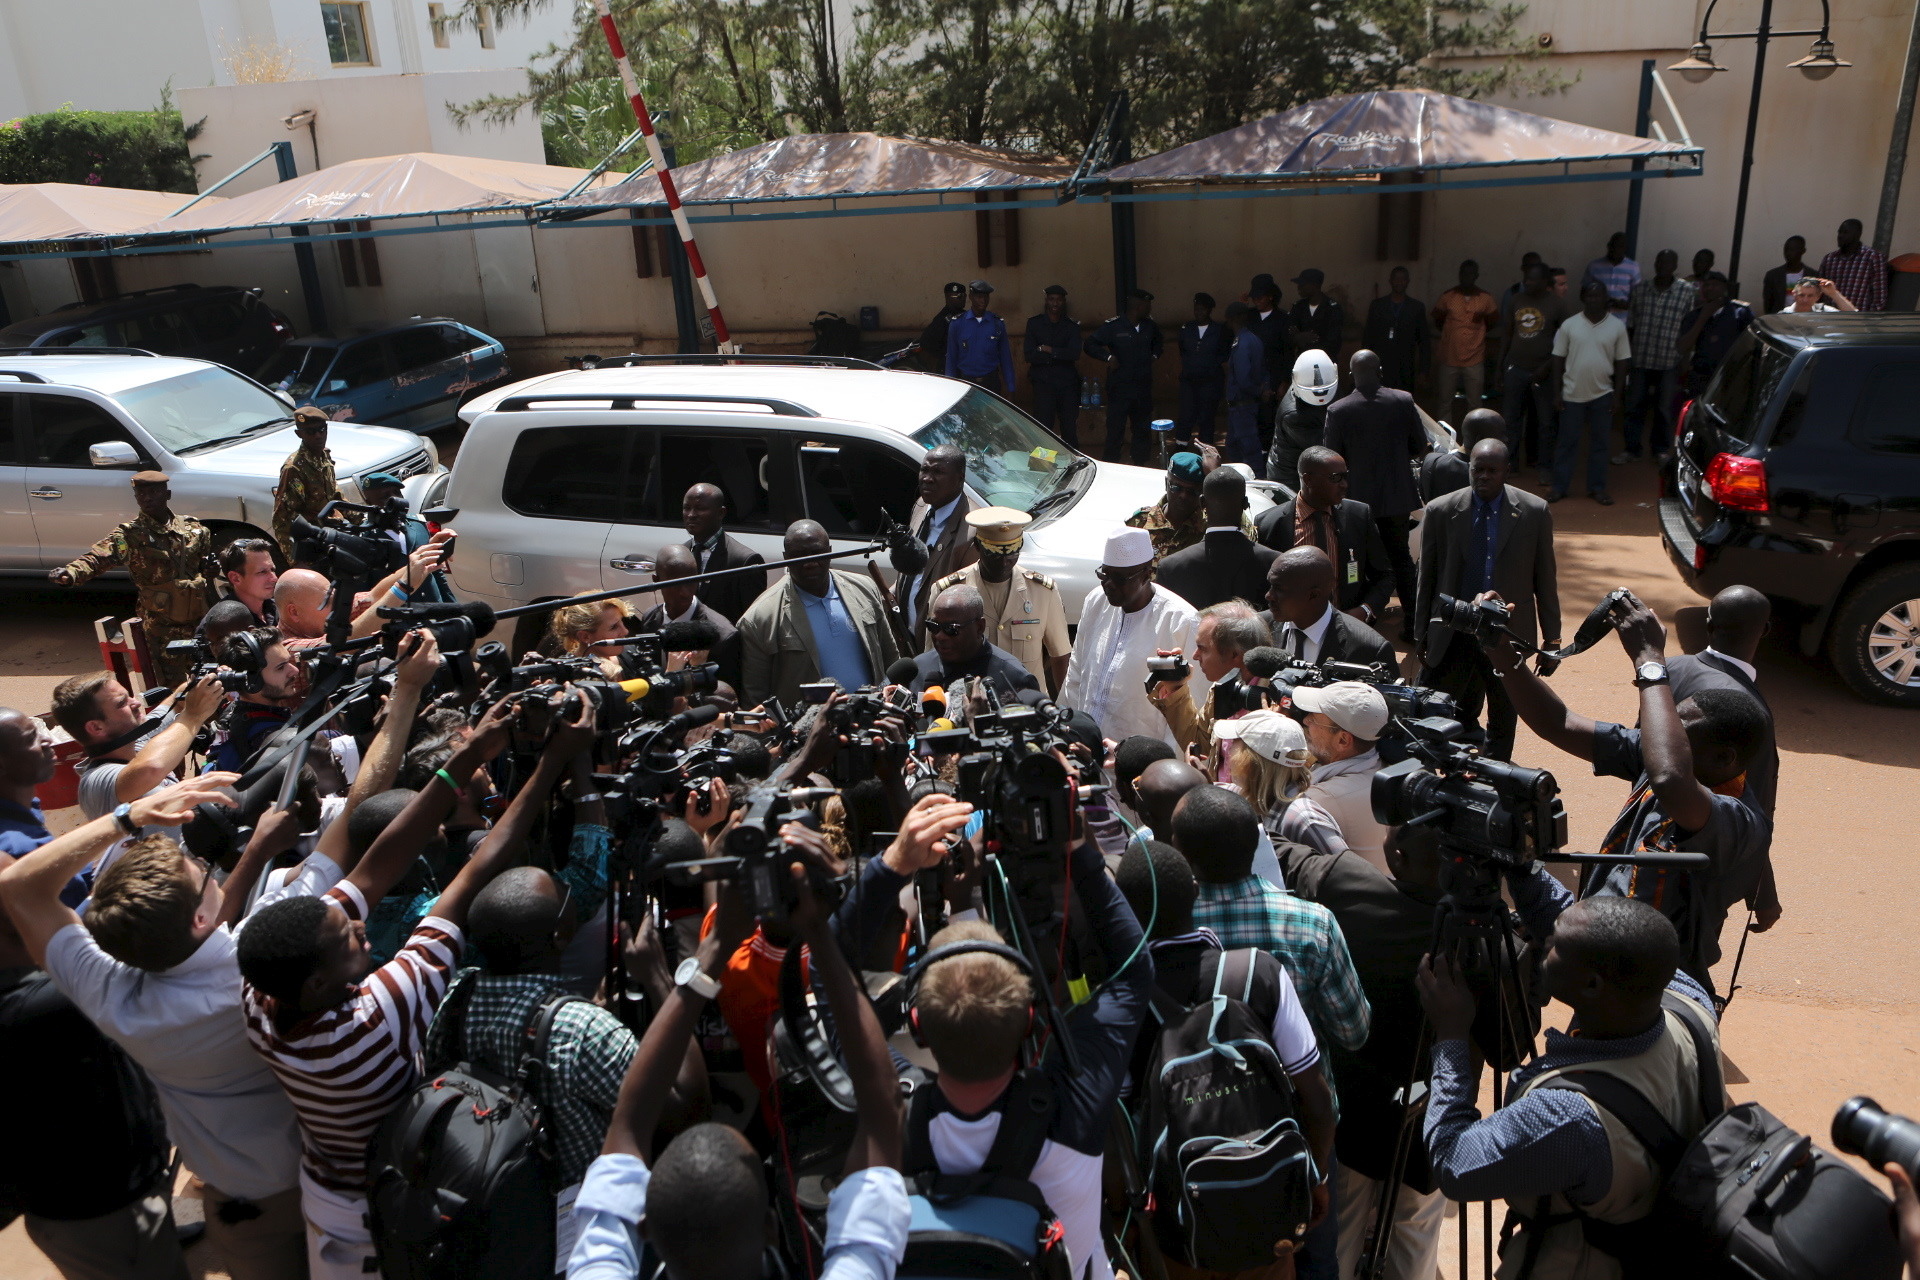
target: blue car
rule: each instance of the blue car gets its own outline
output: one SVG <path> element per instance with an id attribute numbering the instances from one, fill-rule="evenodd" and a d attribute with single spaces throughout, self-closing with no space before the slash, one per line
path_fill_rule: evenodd
<path id="1" fill-rule="evenodd" d="M 264 385 L 287 394 L 299 405 L 315 404 L 332 419 L 426 431 L 456 424 L 456 408 L 476 390 L 505 379 L 510 372 L 503 343 L 470 327 L 445 317 L 431 317 L 348 337 L 314 336 L 293 339 L 266 362 L 258 376 Z"/>

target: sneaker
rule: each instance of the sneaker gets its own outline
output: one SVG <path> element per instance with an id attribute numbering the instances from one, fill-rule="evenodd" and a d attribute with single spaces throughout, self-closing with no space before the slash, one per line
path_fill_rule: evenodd
<path id="1" fill-rule="evenodd" d="M 1590 495 L 1597 504 L 1604 506 L 1609 506 L 1614 505 L 1615 501 L 1607 492 L 1599 492 Z"/>
<path id="2" fill-rule="evenodd" d="M 1562 492 L 1549 492 L 1545 500 L 1548 504 L 1554 504 L 1563 500 L 1567 495 Z"/>

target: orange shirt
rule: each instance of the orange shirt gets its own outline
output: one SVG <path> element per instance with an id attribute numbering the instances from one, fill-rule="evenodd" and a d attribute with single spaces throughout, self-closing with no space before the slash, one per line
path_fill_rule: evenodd
<path id="1" fill-rule="evenodd" d="M 1436 309 L 1445 314 L 1437 346 L 1440 361 L 1446 365 L 1464 368 L 1481 364 L 1485 361 L 1487 329 L 1498 317 L 1498 305 L 1492 293 L 1482 288 L 1469 297 L 1456 287 L 1442 293 Z"/>

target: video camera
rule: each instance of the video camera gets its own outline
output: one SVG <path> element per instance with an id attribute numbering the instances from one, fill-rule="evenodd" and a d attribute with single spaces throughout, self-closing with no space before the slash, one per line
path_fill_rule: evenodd
<path id="1" fill-rule="evenodd" d="M 800 685 L 800 690 L 807 703 L 818 708 L 811 714 L 827 716 L 834 734 L 844 740 L 823 771 L 837 786 L 847 786 L 863 778 L 873 777 L 880 760 L 889 760 L 895 768 L 905 762 L 907 743 L 889 734 L 878 722 L 889 714 L 910 725 L 920 713 L 920 703 L 902 686 L 863 686 L 836 700 L 830 700 L 840 687 L 830 679 Z"/>
<path id="2" fill-rule="evenodd" d="M 236 670 L 217 660 L 204 640 L 198 637 L 168 641 L 163 650 L 169 658 L 190 662 L 188 673 L 179 686 L 180 693 L 209 676 L 216 679 L 227 693 L 258 693 L 262 687 L 262 672 L 257 665 L 251 670 Z"/>
<path id="3" fill-rule="evenodd" d="M 1410 737 L 1410 755 L 1375 772 L 1370 797 L 1376 821 L 1391 826 L 1432 824 L 1445 847 L 1516 869 L 1563 847 L 1567 837 L 1567 817 L 1552 773 L 1489 758 L 1455 740 L 1462 729 L 1457 721 L 1429 716 L 1401 722 Z"/>

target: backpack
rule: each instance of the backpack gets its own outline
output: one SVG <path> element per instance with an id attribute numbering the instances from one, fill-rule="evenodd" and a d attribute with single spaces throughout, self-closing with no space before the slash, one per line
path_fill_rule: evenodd
<path id="1" fill-rule="evenodd" d="M 936 1277 L 968 1277 L 974 1280 L 1067 1280 L 1069 1264 L 1061 1225 L 1030 1176 L 1046 1142 L 1054 1110 L 1053 1086 L 1037 1068 L 1025 1068 L 1014 1075 L 1000 1127 L 980 1170 L 968 1175 L 940 1173 L 931 1145 L 931 1121 L 944 1105 L 938 1088 L 929 1084 L 914 1090 L 907 1107 L 903 1169 L 910 1192 L 911 1222 L 904 1255 L 896 1271 L 897 1280 L 929 1280 Z"/>
<path id="2" fill-rule="evenodd" d="M 1242 949 L 1229 952 L 1211 951 L 1201 959 L 1200 988 L 1205 991 L 1211 964 L 1211 996 L 1188 1009 L 1156 988 L 1152 1005 L 1163 1026 L 1147 1072 L 1144 1163 L 1154 1204 L 1153 1221 L 1163 1252 L 1200 1270 L 1232 1272 L 1272 1264 L 1277 1240 L 1302 1241 L 1311 1213 L 1311 1192 L 1319 1177 L 1298 1117 L 1294 1089 L 1269 1039 L 1271 1029 L 1250 1009 L 1257 951 Z"/>
<path id="3" fill-rule="evenodd" d="M 556 1264 L 556 1195 L 549 1140 L 542 1123 L 536 1079 L 543 1075 L 554 1021 L 561 1006 L 580 998 L 557 990 L 546 997 L 533 1013 L 521 1041 L 519 1061 L 510 1077 L 478 1061 L 462 1061 L 429 1073 L 381 1123 L 370 1150 L 369 1219 L 381 1273 L 388 1280 L 513 1280 L 552 1275 L 565 1266 Z M 475 983 L 469 981 L 445 1016 L 451 1019 L 445 1043 L 456 1046 Z"/>
<path id="4" fill-rule="evenodd" d="M 1701 1100 L 1709 1122 L 1692 1140 L 1676 1132 L 1639 1090 L 1617 1077 L 1598 1072 L 1569 1072 L 1547 1086 L 1582 1093 L 1625 1125 L 1644 1146 L 1665 1178 L 1650 1215 L 1630 1223 L 1609 1225 L 1577 1213 L 1587 1244 L 1619 1259 L 1627 1275 L 1652 1280 L 1899 1280 L 1902 1264 L 1889 1197 L 1845 1163 L 1784 1124 L 1755 1102 L 1722 1109 L 1716 1104 L 1724 1097 L 1717 1050 L 1687 1003 L 1670 992 L 1662 1004 L 1680 1014 L 1699 1050 Z"/>

